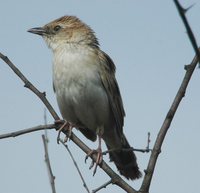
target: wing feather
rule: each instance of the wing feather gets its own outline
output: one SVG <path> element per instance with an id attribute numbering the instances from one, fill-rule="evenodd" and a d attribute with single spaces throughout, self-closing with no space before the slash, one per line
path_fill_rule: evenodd
<path id="1" fill-rule="evenodd" d="M 99 55 L 101 63 L 101 70 L 100 75 L 102 83 L 105 89 L 108 96 L 109 101 L 112 111 L 115 120 L 117 132 L 119 133 L 119 136 L 122 136 L 123 130 L 124 120 L 125 112 L 123 106 L 123 104 L 119 88 L 115 76 L 115 66 L 111 58 L 104 52 L 100 50 L 99 51 Z"/>

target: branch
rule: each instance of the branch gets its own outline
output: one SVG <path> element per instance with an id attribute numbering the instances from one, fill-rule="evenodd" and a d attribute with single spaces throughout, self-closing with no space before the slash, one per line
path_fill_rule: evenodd
<path id="1" fill-rule="evenodd" d="M 109 181 L 105 183 L 99 187 L 93 190 L 92 189 L 92 193 L 95 193 L 102 189 L 107 187 L 108 185 L 112 184 L 112 180 L 109 180 Z"/>
<path id="2" fill-rule="evenodd" d="M 178 0 L 174 0 L 174 2 L 176 6 L 182 20 L 184 24 L 187 31 L 188 37 L 196 54 L 199 60 L 198 61 L 200 66 L 200 52 L 197 45 L 196 40 L 191 28 L 190 27 L 190 26 L 185 15 L 185 13 L 193 6 L 188 7 L 190 8 L 185 9 L 182 7 Z"/>
<path id="3" fill-rule="evenodd" d="M 47 119 L 46 108 L 44 108 L 44 124 L 47 125 Z M 47 130 L 44 131 L 45 135 L 45 139 L 47 140 L 47 145 L 49 141 L 48 140 Z"/>
<path id="4" fill-rule="evenodd" d="M 152 150 L 150 149 L 138 149 L 131 147 L 129 148 L 120 148 L 110 149 L 103 152 L 102 151 L 102 155 L 105 155 L 111 152 L 119 151 L 120 150 L 125 152 L 134 151 L 140 152 L 143 153 L 148 153 Z"/>
<path id="5" fill-rule="evenodd" d="M 42 93 L 21 73 L 18 68 L 16 68 L 14 64 L 10 61 L 8 57 L 3 55 L 4 54 L 0 53 L 0 57 L 14 72 L 25 84 L 25 87 L 29 88 L 31 91 L 37 95 L 47 108 L 50 113 L 55 120 L 60 120 L 59 116 L 57 114 L 51 105 L 46 98 L 45 93 Z M 112 179 L 113 183 L 120 187 L 124 190 L 129 193 L 134 193 L 138 192 L 134 189 L 127 183 L 118 175 L 105 163 L 107 162 L 102 161 L 102 162 L 100 165 L 100 166 L 107 174 Z M 92 151 L 91 150 L 91 149 L 78 138 L 75 134 L 71 133 L 71 135 L 70 139 L 81 149 L 87 154 Z M 96 162 L 97 157 L 96 155 L 92 155 L 90 156 L 93 161 Z M 68 135 L 67 129 L 63 129 L 62 131 L 65 135 L 69 136 Z"/>
<path id="6" fill-rule="evenodd" d="M 148 192 L 155 167 L 156 162 L 159 154 L 161 151 L 161 147 L 164 140 L 166 134 L 169 128 L 177 109 L 182 99 L 185 95 L 186 90 L 192 75 L 196 67 L 198 62 L 200 62 L 200 52 L 196 42 L 195 38 L 187 20 L 185 16 L 185 14 L 188 9 L 184 10 L 178 1 L 179 0 L 174 0 L 174 2 L 182 19 L 188 34 L 188 36 L 196 53 L 196 55 L 190 65 L 186 66 L 185 67 L 186 72 L 180 87 L 170 108 L 162 125 L 157 137 L 148 165 L 147 169 L 145 172 L 145 177 L 144 177 L 142 185 L 140 189 L 140 192 Z"/>
<path id="7" fill-rule="evenodd" d="M 124 190 L 129 193 L 136 193 L 137 191 L 135 190 L 128 184 L 118 175 L 107 165 L 105 161 L 102 161 L 101 165 L 100 163 L 100 166 L 107 174 L 112 179 L 113 183 L 114 184 L 118 185 L 120 187 Z M 87 155 L 90 151 L 91 153 L 91 149 L 85 144 L 77 137 L 72 132 L 70 140 L 71 139 L 76 145 L 78 145 Z M 94 153 L 91 157 L 94 161 L 95 161 L 97 157 Z"/>
<path id="8" fill-rule="evenodd" d="M 46 135 L 42 135 L 42 137 L 45 153 L 45 162 L 47 166 L 47 169 L 50 182 L 52 191 L 52 193 L 56 193 L 55 184 L 55 176 L 54 176 L 52 171 L 49 157 L 48 152 L 47 143 L 48 139 L 44 136 Z"/>
<path id="9" fill-rule="evenodd" d="M 54 124 L 50 124 L 48 125 L 41 125 L 34 127 L 22 130 L 21 130 L 14 132 L 9 133 L 0 135 L 0 139 L 8 138 L 11 137 L 15 137 L 25 134 L 37 131 L 48 129 L 54 129 L 55 127 L 55 125 Z"/>
<path id="10" fill-rule="evenodd" d="M 87 192 L 90 193 L 90 192 L 84 179 L 78 166 L 69 148 L 68 149 L 68 145 L 66 144 L 61 140 L 59 140 L 67 150 L 76 168 L 81 179 L 83 183 L 83 185 Z"/>
<path id="11" fill-rule="evenodd" d="M 151 140 L 150 139 L 150 132 L 148 132 L 147 145 L 148 146 L 144 149 L 139 149 L 131 147 L 129 148 L 120 148 L 110 149 L 103 152 L 102 151 L 102 155 L 105 155 L 111 152 L 116 151 L 122 150 L 122 151 L 126 152 L 131 151 L 135 151 L 143 153 L 148 153 L 153 150 L 149 148 Z"/>
<path id="12" fill-rule="evenodd" d="M 186 90 L 187 87 L 192 75 L 195 68 L 199 60 L 197 56 L 196 55 L 192 62 L 187 68 L 187 70 L 183 80 L 180 87 L 172 104 L 161 127 L 159 132 L 151 154 L 147 169 L 145 172 L 145 176 L 141 187 L 140 190 L 140 192 L 148 192 L 153 174 L 158 156 L 161 151 L 161 147 L 164 140 L 166 134 L 170 126 L 177 109 L 181 101 L 185 94 Z"/>

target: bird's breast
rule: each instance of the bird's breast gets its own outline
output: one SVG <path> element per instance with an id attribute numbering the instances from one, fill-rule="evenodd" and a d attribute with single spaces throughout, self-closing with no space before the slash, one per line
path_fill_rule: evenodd
<path id="1" fill-rule="evenodd" d="M 54 60 L 53 71 L 53 80 L 57 98 L 58 104 L 63 117 L 68 120 L 75 123 L 83 123 L 83 125 L 88 127 L 93 128 L 100 124 L 103 124 L 108 117 L 109 107 L 107 95 L 102 85 L 99 74 L 99 64 L 98 57 L 93 53 L 82 50 L 78 52 L 66 52 L 62 54 L 55 56 Z"/>
<path id="2" fill-rule="evenodd" d="M 87 82 L 91 82 L 95 83 L 99 81 L 98 66 L 98 62 L 97 58 L 94 53 L 88 51 L 88 52 L 83 50 L 81 51 L 72 51 L 64 50 L 57 54 L 56 54 L 54 58 L 53 73 L 53 78 L 54 84 L 57 94 L 58 94 L 66 89 L 72 89 L 74 88 L 78 89 L 82 89 L 89 84 Z"/>

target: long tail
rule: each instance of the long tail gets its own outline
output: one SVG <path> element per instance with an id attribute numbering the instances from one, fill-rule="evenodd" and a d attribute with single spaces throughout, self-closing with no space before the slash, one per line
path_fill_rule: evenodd
<path id="1" fill-rule="evenodd" d="M 116 151 L 112 151 L 109 153 L 110 157 L 110 161 L 113 161 L 115 164 L 121 175 L 125 176 L 127 179 L 131 179 L 132 180 L 140 178 L 142 175 L 137 164 L 137 160 L 135 155 L 133 151 L 124 151 L 124 149 L 126 149 L 130 148 L 130 146 L 124 135 L 124 138 L 122 146 L 122 150 Z M 112 149 L 107 144 L 108 150 L 111 149 Z"/>

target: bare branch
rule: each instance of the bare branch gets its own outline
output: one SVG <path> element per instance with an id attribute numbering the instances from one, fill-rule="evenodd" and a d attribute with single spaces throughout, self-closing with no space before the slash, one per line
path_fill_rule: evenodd
<path id="1" fill-rule="evenodd" d="M 141 188 L 140 187 L 140 192 L 148 192 L 155 167 L 159 153 L 161 152 L 161 147 L 164 140 L 166 134 L 170 126 L 177 109 L 182 99 L 185 95 L 186 90 L 192 75 L 198 62 L 199 62 L 198 56 L 195 56 L 193 60 L 190 65 L 187 66 L 186 73 L 184 77 L 180 87 L 169 110 L 163 123 L 158 134 L 157 138 L 152 151 L 148 165 L 147 170 L 145 170 L 145 174 Z"/>
<path id="2" fill-rule="evenodd" d="M 170 126 L 177 109 L 182 99 L 185 95 L 186 90 L 193 73 L 196 67 L 198 62 L 200 62 L 200 48 L 197 46 L 195 38 L 191 29 L 185 16 L 185 14 L 187 10 L 183 9 L 178 0 L 174 0 L 175 4 L 176 5 L 180 15 L 186 28 L 189 38 L 196 53 L 196 55 L 190 65 L 187 65 L 185 68 L 186 72 L 180 87 L 170 108 L 162 125 L 159 132 L 151 155 L 150 158 L 148 165 L 147 170 L 145 170 L 145 174 L 142 185 L 141 184 L 140 192 L 149 192 L 149 189 L 151 181 L 155 167 L 158 156 L 161 151 L 161 147 L 164 140 L 166 134 Z"/>
<path id="3" fill-rule="evenodd" d="M 146 151 L 148 152 L 148 150 L 151 151 L 150 146 L 149 148 L 151 140 L 150 139 L 150 132 L 148 132 L 147 143 Z"/>
<path id="4" fill-rule="evenodd" d="M 47 125 L 47 115 L 46 108 L 44 108 L 44 124 Z M 49 141 L 48 136 L 48 134 L 46 128 L 44 132 L 45 134 L 45 138 L 47 141 L 47 145 Z"/>
<path id="5" fill-rule="evenodd" d="M 135 151 L 143 153 L 148 153 L 152 150 L 150 149 L 139 149 L 131 147 L 129 148 L 120 148 L 110 149 L 103 152 L 102 151 L 102 155 L 105 155 L 111 152 L 118 151 L 122 151 L 126 152 L 131 151 Z"/>
<path id="6" fill-rule="evenodd" d="M 68 147 L 67 143 L 66 145 L 61 139 L 59 140 L 67 150 L 76 168 L 81 179 L 83 183 L 83 185 L 87 192 L 90 193 L 90 192 L 84 179 L 78 166 L 69 148 Z"/>
<path id="7" fill-rule="evenodd" d="M 107 165 L 105 161 L 102 161 L 102 164 L 101 162 L 100 166 L 107 174 L 112 179 L 113 183 L 114 184 L 118 185 L 120 187 L 124 190 L 129 193 L 136 193 L 137 191 L 135 190 L 128 184 L 118 175 Z M 92 151 L 91 150 L 86 144 L 85 144 L 77 137 L 72 133 L 70 139 L 77 145 L 87 154 Z M 97 154 L 92 154 L 91 157 L 95 162 L 97 157 L 96 155 Z"/>
<path id="8" fill-rule="evenodd" d="M 192 4 L 189 8 L 185 9 L 182 7 L 178 0 L 174 0 L 174 2 L 176 6 L 182 20 L 187 31 L 188 37 L 191 42 L 193 48 L 198 58 L 200 59 L 200 52 L 198 48 L 198 45 L 197 45 L 195 37 L 188 22 L 186 17 L 185 14 L 193 5 Z M 200 66 L 200 60 L 198 60 L 199 64 Z"/>
<path id="9" fill-rule="evenodd" d="M 15 137 L 29 133 L 42 130 L 49 129 L 55 129 L 55 125 L 54 124 L 51 124 L 47 125 L 41 125 L 34 127 L 26 129 L 21 130 L 14 132 L 9 133 L 0 135 L 0 139 L 8 138 L 11 137 Z"/>
<path id="10" fill-rule="evenodd" d="M 107 151 L 102 152 L 103 155 L 105 155 L 111 152 L 116 151 L 135 151 L 143 153 L 148 153 L 153 150 L 149 148 L 150 142 L 151 142 L 150 137 L 150 132 L 148 132 L 147 143 L 147 147 L 144 149 L 139 149 L 131 147 L 129 148 L 119 148 L 121 149 L 118 148 L 106 150 Z"/>
<path id="11" fill-rule="evenodd" d="M 47 169 L 50 182 L 52 191 L 52 193 L 56 193 L 55 184 L 55 176 L 54 176 L 52 171 L 49 157 L 48 152 L 47 144 L 48 142 L 47 143 L 48 139 L 44 136 L 46 135 L 42 135 L 42 137 L 45 153 L 45 162 L 47 166 Z"/>
<path id="12" fill-rule="evenodd" d="M 99 187 L 93 190 L 92 189 L 92 193 L 95 193 L 102 189 L 107 187 L 108 185 L 112 184 L 112 180 L 109 180 L 109 181 L 105 183 Z"/>
<path id="13" fill-rule="evenodd" d="M 185 11 L 179 3 L 178 0 L 174 0 L 180 15 L 183 21 L 185 26 L 188 33 L 189 38 L 196 53 L 196 55 L 191 64 L 187 66 L 186 71 L 186 73 L 184 77 L 180 87 L 174 100 L 168 112 L 161 128 L 159 132 L 152 152 L 146 172 L 142 185 L 140 189 L 141 192 L 148 192 L 150 185 L 155 166 L 159 153 L 160 153 L 162 144 L 164 140 L 166 134 L 169 128 L 177 109 L 181 101 L 184 96 L 189 82 L 196 66 L 199 61 L 200 57 L 200 54 L 198 46 L 197 46 L 195 38 L 191 29 L 185 16 Z"/>

